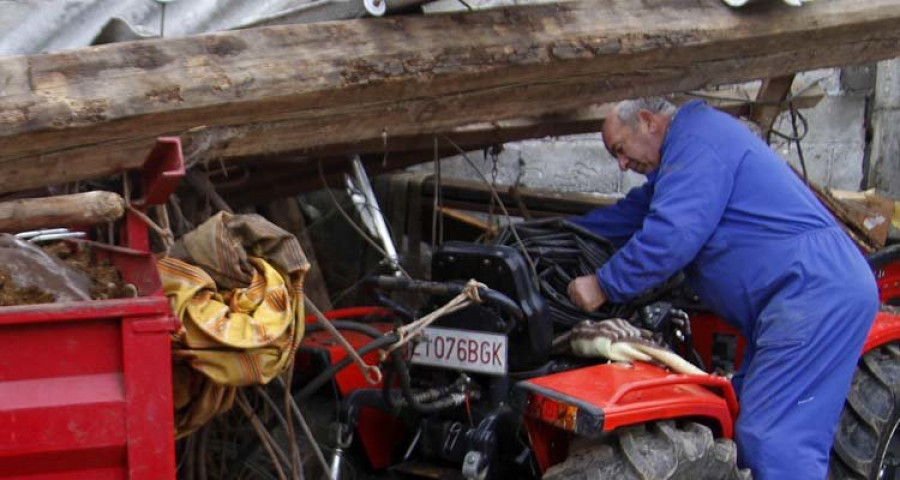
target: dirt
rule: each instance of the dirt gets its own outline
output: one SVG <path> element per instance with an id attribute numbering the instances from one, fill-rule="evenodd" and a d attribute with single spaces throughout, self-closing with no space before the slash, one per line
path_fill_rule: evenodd
<path id="1" fill-rule="evenodd" d="M 91 280 L 90 294 L 92 299 L 97 300 L 130 297 L 130 290 L 122 279 L 117 269 L 107 261 L 99 261 L 92 259 L 90 250 L 86 248 L 73 248 L 71 244 L 59 242 L 41 247 L 44 251 L 60 259 L 68 265 L 88 275 Z M 7 272 L 0 266 L 0 306 L 23 305 L 46 303 L 52 303 L 56 297 L 52 294 L 34 286 L 23 288 L 18 287 L 11 281 Z"/>
<path id="2" fill-rule="evenodd" d="M 54 296 L 35 287 L 19 288 L 14 285 L 6 272 L 0 269 L 0 306 L 22 305 L 46 303 L 53 302 Z"/>

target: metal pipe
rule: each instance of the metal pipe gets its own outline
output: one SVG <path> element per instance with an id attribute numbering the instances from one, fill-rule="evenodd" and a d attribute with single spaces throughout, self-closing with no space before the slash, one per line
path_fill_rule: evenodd
<path id="1" fill-rule="evenodd" d="M 388 12 L 392 12 L 416 5 L 420 5 L 428 2 L 429 1 L 417 0 L 364 0 L 363 4 L 368 14 L 377 17 L 382 16 Z"/>
<path id="2" fill-rule="evenodd" d="M 422 4 L 429 3 L 430 0 L 310 0 L 299 5 L 273 14 L 252 19 L 232 28 L 233 30 L 266 26 L 296 24 L 361 18 L 369 15 L 379 17 L 391 12 Z"/>
<path id="3" fill-rule="evenodd" d="M 397 276 L 400 276 L 399 261 L 399 257 L 390 235 L 387 225 L 381 211 L 378 207 L 378 203 L 376 199 L 367 175 L 359 156 L 355 155 L 352 159 L 352 166 L 354 175 L 359 188 L 366 199 L 365 205 L 372 219 L 376 233 L 379 238 L 386 253 L 390 266 Z"/>
<path id="4" fill-rule="evenodd" d="M 34 243 L 41 242 L 64 239 L 69 239 L 82 238 L 86 237 L 86 233 L 78 231 L 76 232 L 57 233 L 51 234 L 46 234 L 37 236 L 28 240 Z"/>
<path id="5" fill-rule="evenodd" d="M 66 233 L 70 231 L 66 228 L 51 228 L 49 229 L 45 229 L 29 231 L 19 233 L 15 234 L 15 237 L 24 240 L 26 240 L 43 235 L 51 234 Z"/>
<path id="6" fill-rule="evenodd" d="M 343 455 L 343 449 L 339 445 L 334 451 L 330 467 L 331 471 L 331 480 L 340 480 L 341 476 L 340 475 L 341 464 Z"/>

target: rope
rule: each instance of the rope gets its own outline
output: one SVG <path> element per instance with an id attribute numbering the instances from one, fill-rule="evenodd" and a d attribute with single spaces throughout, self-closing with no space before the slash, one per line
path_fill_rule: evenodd
<path id="1" fill-rule="evenodd" d="M 132 206 L 130 197 L 131 195 L 131 188 L 129 179 L 127 173 L 123 173 L 122 181 L 123 183 L 123 196 L 125 203 L 125 208 L 143 223 L 156 233 L 160 238 L 166 250 L 166 256 L 174 243 L 174 235 L 169 225 L 168 216 L 164 204 L 160 210 L 166 214 L 161 217 L 166 227 L 161 227 L 148 216 L 136 208 Z"/>
<path id="2" fill-rule="evenodd" d="M 443 316 L 465 308 L 476 303 L 483 303 L 479 293 L 479 288 L 488 288 L 482 283 L 470 279 L 467 283 L 462 292 L 441 307 L 425 316 L 415 321 L 400 327 L 395 331 L 399 340 L 381 353 L 382 362 L 392 352 L 397 349 L 402 347 L 417 337 L 430 325 Z"/>
<path id="3" fill-rule="evenodd" d="M 336 339 L 346 351 L 349 357 L 356 363 L 367 382 L 373 385 L 378 384 L 382 379 L 382 374 L 380 370 L 377 366 L 369 365 L 365 361 L 350 344 L 346 339 L 321 312 L 309 298 L 304 297 L 306 308 L 316 316 L 318 323 Z"/>
<path id="4" fill-rule="evenodd" d="M 160 227 L 160 226 L 145 214 L 129 204 L 126 204 L 126 209 L 150 228 L 159 235 L 167 251 L 171 248 L 174 243 L 174 235 L 170 229 Z"/>

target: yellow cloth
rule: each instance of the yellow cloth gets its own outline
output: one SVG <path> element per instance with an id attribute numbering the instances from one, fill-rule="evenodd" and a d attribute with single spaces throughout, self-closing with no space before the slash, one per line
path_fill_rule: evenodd
<path id="1" fill-rule="evenodd" d="M 181 324 L 173 339 L 174 366 L 173 371 L 177 431 L 179 436 L 190 434 L 217 415 L 231 408 L 237 387 L 267 383 L 289 366 L 304 333 L 303 282 L 308 265 L 295 238 L 259 217 L 248 219 L 243 216 L 218 215 L 187 236 L 187 248 L 204 253 L 206 259 L 189 259 L 202 264 L 203 268 L 175 258 L 161 259 L 158 266 L 164 289 Z M 265 253 L 252 243 L 259 237 L 235 239 L 229 226 L 236 224 L 246 231 L 249 224 L 252 231 L 291 237 L 277 248 L 276 260 L 288 273 L 247 252 Z M 216 283 L 208 272 L 229 270 L 240 273 L 230 275 L 227 287 Z M 238 264 L 224 266 L 228 261 Z M 212 266 L 208 262 L 222 262 Z M 240 286 L 240 279 L 248 282 Z"/>

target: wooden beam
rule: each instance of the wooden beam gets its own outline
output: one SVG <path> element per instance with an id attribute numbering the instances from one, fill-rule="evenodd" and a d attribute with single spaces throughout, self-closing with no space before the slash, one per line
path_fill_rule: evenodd
<path id="1" fill-rule="evenodd" d="M 282 158 L 327 157 L 355 154 L 386 154 L 390 156 L 399 152 L 415 152 L 415 156 L 427 159 L 433 157 L 433 143 L 435 135 L 440 139 L 445 137 L 469 151 L 520 140 L 600 132 L 605 116 L 613 109 L 614 103 L 585 106 L 574 111 L 488 122 L 479 122 L 424 134 L 382 138 L 360 142 L 327 145 L 295 151 L 230 159 L 235 163 L 252 163 L 277 161 Z M 755 88 L 738 87 L 699 93 L 709 104 L 734 116 L 748 117 L 759 108 L 755 103 L 761 91 Z M 814 108 L 824 97 L 824 90 L 817 85 L 809 85 L 793 99 L 794 106 L 799 109 Z M 677 105 L 699 97 L 693 94 L 674 94 L 672 99 Z M 441 141 L 439 156 L 455 155 L 455 149 L 447 148 L 447 142 Z M 783 105 L 766 105 L 778 114 L 785 109 Z"/>
<path id="2" fill-rule="evenodd" d="M 438 158 L 454 156 L 459 152 L 447 140 L 451 140 L 466 151 L 474 151 L 494 145 L 525 139 L 599 132 L 607 113 L 612 110 L 613 103 L 582 108 L 574 112 L 537 118 L 526 118 L 488 123 L 482 122 L 428 135 L 412 136 L 390 142 L 385 153 L 383 141 L 338 145 L 307 152 L 298 152 L 241 159 L 225 170 L 216 167 L 211 170 L 220 191 L 236 206 L 260 204 L 279 198 L 324 188 L 318 172 L 318 164 L 321 160 L 326 178 L 330 185 L 340 186 L 342 173 L 348 169 L 347 155 L 361 152 L 370 177 L 434 160 L 433 144 L 435 136 L 439 138 Z M 754 109 L 753 98 L 757 96 L 757 89 L 737 88 L 698 93 L 710 104 L 735 116 L 748 116 Z M 796 108 L 813 108 L 824 96 L 824 90 L 813 84 L 795 98 Z M 675 103 L 683 103 L 698 96 L 681 94 L 674 97 Z"/>
<path id="3" fill-rule="evenodd" d="M 830 66 L 866 63 L 895 56 L 900 49 L 900 0 L 831 0 L 794 9 L 770 1 L 735 11 L 714 0 L 609 0 L 537 5 L 457 14 L 412 16 L 271 27 L 206 35 L 113 44 L 49 54 L 0 58 L 0 161 L 5 173 L 0 179 L 0 193 L 104 175 L 139 165 L 158 135 L 181 135 L 188 147 L 188 161 L 212 157 L 233 158 L 314 148 L 436 132 L 471 123 L 574 110 L 583 105 L 643 95 L 695 89 L 708 84 L 729 83 Z"/>
<path id="4" fill-rule="evenodd" d="M 778 77 L 768 78 L 764 80 L 758 92 L 756 99 L 757 104 L 750 116 L 750 120 L 758 125 L 763 136 L 766 137 L 772 129 L 775 121 L 783 109 L 782 103 L 787 99 L 791 92 L 791 88 L 794 81 L 795 75 L 792 74 Z"/>

